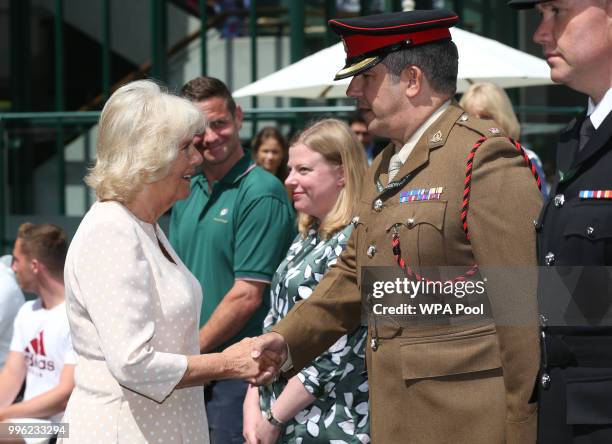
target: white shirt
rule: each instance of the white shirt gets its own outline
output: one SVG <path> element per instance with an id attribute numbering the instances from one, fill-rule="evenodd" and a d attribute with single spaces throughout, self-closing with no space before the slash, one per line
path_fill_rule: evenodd
<path id="1" fill-rule="evenodd" d="M 447 110 L 450 105 L 450 100 L 447 100 L 415 131 L 403 147 L 398 151 L 396 151 L 402 163 L 405 163 L 414 148 L 419 140 L 428 128 Z"/>
<path id="2" fill-rule="evenodd" d="M 25 301 L 24 296 L 17 283 L 15 278 L 14 273 L 10 267 L 12 257 L 9 255 L 2 257 L 0 261 L 0 370 L 4 365 L 9 351 L 9 347 L 13 333 L 13 324 L 18 311 Z"/>
<path id="3" fill-rule="evenodd" d="M 608 115 L 612 110 L 612 87 L 606 93 L 601 101 L 596 105 L 593 100 L 589 96 L 588 103 L 587 114 L 590 118 L 594 128 L 596 131 Z"/>
<path id="4" fill-rule="evenodd" d="M 65 364 L 75 364 L 75 358 L 70 338 L 70 331 L 64 302 L 50 309 L 45 309 L 40 298 L 33 301 L 26 302 L 20 309 L 15 319 L 13 336 L 10 347 L 11 351 L 23 353 L 26 360 L 27 372 L 24 400 L 28 400 L 52 389 L 59 384 L 61 373 Z"/>

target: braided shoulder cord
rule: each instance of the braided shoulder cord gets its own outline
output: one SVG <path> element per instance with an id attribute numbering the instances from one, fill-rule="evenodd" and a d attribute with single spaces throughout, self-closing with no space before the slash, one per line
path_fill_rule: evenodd
<path id="1" fill-rule="evenodd" d="M 467 217 L 469 208 L 472 176 L 473 163 L 476 151 L 488 139 L 484 135 L 474 144 L 467 157 L 466 172 L 464 183 L 463 201 L 461 211 L 461 224 L 467 240 L 470 241 L 470 235 L 468 229 Z M 406 274 L 409 278 L 419 280 L 430 281 L 414 271 L 411 267 L 407 265 L 401 254 L 401 247 L 398 227 L 393 225 L 392 230 L 393 230 L 391 242 L 395 259 L 399 266 Z M 518 141 L 508 138 L 514 147 L 518 150 L 533 174 L 539 189 L 541 190 L 541 179 L 538 174 L 534 164 Z M 478 265 L 474 263 L 467 272 L 452 279 L 452 281 L 461 281 L 477 273 Z"/>
<path id="2" fill-rule="evenodd" d="M 464 233 L 465 232 L 467 240 L 470 241 L 470 235 L 468 229 L 467 216 L 468 214 L 472 175 L 473 161 L 477 150 L 488 138 L 483 136 L 475 143 L 467 157 L 466 174 L 464 185 L 463 202 L 461 212 L 461 222 Z M 519 152 L 523 158 L 526 164 L 530 169 L 536 181 L 539 190 L 541 191 L 541 179 L 538 174 L 535 165 L 528 156 L 526 152 L 519 142 L 511 138 L 507 138 L 510 142 Z"/>

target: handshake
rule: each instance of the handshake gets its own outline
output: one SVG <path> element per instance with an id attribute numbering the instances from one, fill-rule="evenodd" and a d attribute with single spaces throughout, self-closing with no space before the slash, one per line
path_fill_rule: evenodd
<path id="1" fill-rule="evenodd" d="M 224 366 L 225 379 L 243 379 L 254 385 L 265 385 L 275 381 L 279 377 L 280 369 L 287 359 L 288 355 L 288 347 L 283 337 L 279 333 L 271 332 L 258 337 L 246 338 L 235 344 L 225 349 L 221 354 L 223 358 Z"/>

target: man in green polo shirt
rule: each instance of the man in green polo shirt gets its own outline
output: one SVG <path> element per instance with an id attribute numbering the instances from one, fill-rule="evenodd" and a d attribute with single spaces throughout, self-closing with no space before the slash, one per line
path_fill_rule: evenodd
<path id="1" fill-rule="evenodd" d="M 172 211 L 170 230 L 170 241 L 183 261 L 200 282 L 204 295 L 200 324 L 200 347 L 202 354 L 220 350 L 248 336 L 260 335 L 263 320 L 269 308 L 269 284 L 274 272 L 284 256 L 295 233 L 294 213 L 283 185 L 276 177 L 253 164 L 250 154 L 245 152 L 240 144 L 239 133 L 242 122 L 242 110 L 234 101 L 225 84 L 216 78 L 199 77 L 184 85 L 182 95 L 195 103 L 202 111 L 208 123 L 205 133 L 194 141 L 203 156 L 202 173 L 192 178 L 190 197 L 186 200 L 177 202 Z M 242 442 L 242 406 L 247 386 L 244 381 L 218 381 L 207 388 L 207 410 L 212 444 Z"/>

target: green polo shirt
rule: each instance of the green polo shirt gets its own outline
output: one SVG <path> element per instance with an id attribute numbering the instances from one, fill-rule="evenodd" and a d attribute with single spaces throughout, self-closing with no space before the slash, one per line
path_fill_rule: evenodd
<path id="1" fill-rule="evenodd" d="M 250 153 L 246 154 L 221 180 L 213 183 L 212 192 L 209 192 L 207 179 L 201 174 L 192 178 L 190 196 L 185 200 L 177 202 L 172 209 L 170 228 L 170 242 L 185 264 L 200 282 L 203 292 L 203 302 L 200 321 L 200 327 L 206 323 L 223 298 L 239 278 L 270 283 L 276 268 L 283 259 L 290 244 L 296 233 L 294 212 L 283 185 L 275 176 L 252 164 Z M 265 288 L 262 305 L 239 333 L 218 349 L 222 349 L 246 337 L 261 334 L 263 320 L 269 309 L 269 288 Z"/>

